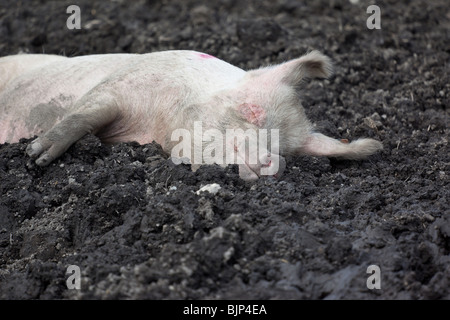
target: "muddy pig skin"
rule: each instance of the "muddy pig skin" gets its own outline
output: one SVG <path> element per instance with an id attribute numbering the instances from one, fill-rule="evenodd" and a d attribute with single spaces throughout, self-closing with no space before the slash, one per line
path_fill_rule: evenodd
<path id="1" fill-rule="evenodd" d="M 233 140 L 223 139 L 223 161 L 216 161 L 224 165 L 240 157 L 239 172 L 244 180 L 253 180 L 264 174 L 263 169 L 273 169 L 269 175 L 281 176 L 286 164 L 282 155 L 305 154 L 353 159 L 362 159 L 382 149 L 382 143 L 372 139 L 359 139 L 350 143 L 345 143 L 313 131 L 313 127 L 307 118 L 298 98 L 301 84 L 306 79 L 327 77 L 332 73 L 330 59 L 317 51 L 313 51 L 302 57 L 284 63 L 247 72 L 210 55 L 193 51 L 166 51 L 144 54 L 115 54 L 93 55 L 69 58 L 61 56 L 38 54 L 21 54 L 0 58 L 0 143 L 15 142 L 21 139 L 39 135 L 27 148 L 27 153 L 41 166 L 46 166 L 62 154 L 76 141 L 88 133 L 93 133 L 106 143 L 136 141 L 142 144 L 157 141 L 169 154 L 182 140 L 171 136 L 174 130 L 183 128 L 192 133 L 192 141 L 199 137 L 193 128 L 195 124 L 201 123 L 203 132 L 210 129 L 223 134 L 229 129 L 243 129 Z M 270 143 L 259 146 L 256 161 L 250 162 L 250 153 L 242 145 L 248 143 L 249 136 L 237 137 L 247 130 L 277 129 L 277 138 L 268 138 Z M 209 141 L 204 141 L 200 148 L 204 151 Z M 189 159 L 193 166 L 198 164 L 190 155 Z M 195 152 L 198 144 L 189 142 Z"/>

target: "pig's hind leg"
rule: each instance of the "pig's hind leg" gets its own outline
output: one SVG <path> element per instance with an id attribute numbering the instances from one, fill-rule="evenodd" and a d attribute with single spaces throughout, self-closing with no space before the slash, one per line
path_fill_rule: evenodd
<path id="1" fill-rule="evenodd" d="M 317 156 L 324 156 L 355 160 L 363 159 L 373 154 L 378 151 L 383 149 L 382 143 L 374 139 L 364 138 L 356 140 L 350 143 L 343 141 L 331 138 L 320 133 L 311 133 L 308 137 L 302 147 L 300 148 L 299 153 Z"/>
<path id="2" fill-rule="evenodd" d="M 75 107 L 76 111 L 68 115 L 44 134 L 33 141 L 28 146 L 26 151 L 29 156 L 36 159 L 36 164 L 40 166 L 45 166 L 49 164 L 64 153 L 71 145 L 88 133 L 95 133 L 115 120 L 118 115 L 118 109 L 113 99 L 102 96 L 99 100 L 91 95 L 84 96 Z"/>

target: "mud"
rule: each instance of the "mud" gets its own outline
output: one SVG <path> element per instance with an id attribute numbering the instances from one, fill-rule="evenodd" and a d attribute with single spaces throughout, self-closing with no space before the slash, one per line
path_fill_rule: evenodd
<path id="1" fill-rule="evenodd" d="M 381 10 L 381 30 L 369 30 L 366 26 L 368 2 L 332 1 L 180 1 L 76 1 L 81 10 L 82 30 L 68 30 L 66 8 L 75 1 L 27 1 L 1 0 L 0 5 L 0 56 L 22 52 L 63 54 L 70 56 L 99 53 L 126 52 L 140 53 L 172 49 L 194 49 L 216 56 L 245 69 L 281 62 L 299 56 L 312 49 L 319 49 L 332 58 L 336 67 L 335 76 L 324 82 L 314 81 L 305 85 L 303 99 L 306 112 L 323 133 L 344 139 L 366 136 L 382 140 L 385 150 L 362 162 L 310 157 L 288 157 L 285 175 L 277 180 L 270 178 L 247 184 L 238 178 L 237 167 L 203 166 L 193 174 L 187 165 L 173 165 L 158 144 L 125 143 L 113 146 L 102 144 L 95 136 L 87 136 L 72 147 L 58 161 L 46 168 L 37 167 L 24 153 L 28 140 L 0 146 L 0 299 L 332 299 L 450 299 L 449 113 L 450 13 L 447 1 L 376 1 Z M 77 265 L 81 272 L 81 290 L 68 290 L 66 283 L 68 265 Z M 369 289 L 367 268 L 372 265 L 380 266 L 381 289 Z M 218 183 L 221 187 L 217 194 L 195 192 L 208 183 Z"/>

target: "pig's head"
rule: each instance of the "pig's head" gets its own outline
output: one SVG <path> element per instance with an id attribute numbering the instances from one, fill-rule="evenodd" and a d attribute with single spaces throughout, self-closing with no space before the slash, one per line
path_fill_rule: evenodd
<path id="1" fill-rule="evenodd" d="M 305 79 L 316 78 L 325 78 L 331 75 L 332 69 L 330 59 L 317 51 L 313 51 L 300 58 L 292 60 L 282 64 L 250 71 L 245 76 L 239 86 L 229 93 L 227 98 L 233 106 L 228 111 L 222 122 L 222 128 L 242 128 L 241 132 L 236 134 L 236 139 L 227 142 L 228 150 L 232 150 L 233 157 L 240 158 L 239 173 L 244 180 L 254 180 L 261 176 L 268 175 L 278 177 L 283 173 L 286 163 L 281 154 L 293 154 L 297 152 L 311 133 L 312 126 L 306 116 L 299 99 L 299 88 Z M 244 132 L 257 132 L 258 138 L 257 146 L 251 145 L 255 143 L 250 135 Z M 265 144 L 264 134 L 267 140 Z"/>

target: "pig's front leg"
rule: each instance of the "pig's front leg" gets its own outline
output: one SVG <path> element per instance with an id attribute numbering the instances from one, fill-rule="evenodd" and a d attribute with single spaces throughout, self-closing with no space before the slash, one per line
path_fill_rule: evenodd
<path id="1" fill-rule="evenodd" d="M 74 143 L 88 133 L 95 133 L 102 128 L 114 121 L 118 115 L 118 109 L 113 98 L 98 94 L 84 96 L 77 104 L 75 111 L 68 115 L 60 122 L 55 125 L 47 132 L 30 143 L 27 148 L 26 151 L 29 156 L 36 159 L 36 164 L 40 166 L 46 166 L 61 155 Z"/>

